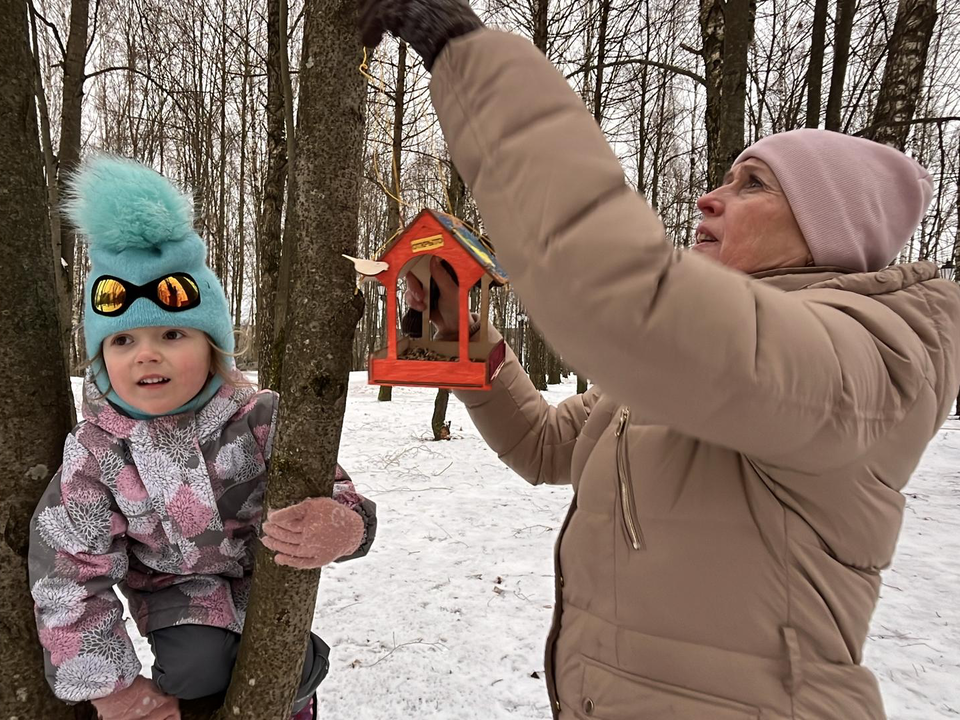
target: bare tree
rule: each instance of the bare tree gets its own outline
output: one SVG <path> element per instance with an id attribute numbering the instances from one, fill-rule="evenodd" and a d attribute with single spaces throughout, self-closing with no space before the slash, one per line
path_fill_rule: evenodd
<path id="1" fill-rule="evenodd" d="M 886 64 L 877 103 L 869 126 L 863 135 L 878 142 L 889 144 L 899 149 L 904 149 L 909 131 L 909 122 L 913 119 L 917 101 L 922 85 L 928 49 L 937 17 L 936 0 L 900 0 Z"/>
<path id="2" fill-rule="evenodd" d="M 286 119 L 284 102 L 285 84 L 281 54 L 287 52 L 280 39 L 287 34 L 286 23 L 281 27 L 281 3 L 287 0 L 267 0 L 267 50 L 266 63 L 267 85 L 266 110 L 266 167 L 263 188 L 262 211 L 257 244 L 260 275 L 257 291 L 257 332 L 259 380 L 262 387 L 279 388 L 279 346 L 275 324 L 277 287 L 279 280 L 282 236 L 283 198 L 287 169 L 287 146 L 285 130 Z"/>
<path id="3" fill-rule="evenodd" d="M 724 175 L 744 146 L 744 125 L 747 71 L 747 52 L 753 38 L 756 13 L 756 0 L 701 0 L 700 21 L 702 36 L 702 56 L 706 68 L 707 92 L 706 126 L 707 138 L 707 178 L 709 187 L 718 187 Z"/>
<path id="4" fill-rule="evenodd" d="M 821 104 L 822 79 L 824 60 L 828 6 L 827 0 L 816 0 L 815 4 L 812 31 L 810 59 L 807 76 L 807 109 L 805 123 L 806 128 L 815 128 L 819 127 Z"/>
<path id="5" fill-rule="evenodd" d="M 355 4 L 336 0 L 308 0 L 305 4 L 296 152 L 293 162 L 294 192 L 290 209 L 296 216 L 291 246 L 294 252 L 290 294 L 299 300 L 290 304 L 286 317 L 284 358 L 281 367 L 281 413 L 265 502 L 267 508 L 283 507 L 309 496 L 330 496 L 348 388 L 353 330 L 361 315 L 363 296 L 356 292 L 353 267 L 341 258 L 341 253 L 356 254 L 360 167 L 362 158 L 364 85 L 355 65 L 361 49 L 355 33 Z M 268 550 L 257 547 L 251 596 L 237 664 L 220 718 L 259 719 L 284 716 L 294 697 L 303 660 L 302 648 L 312 620 L 319 571 L 301 571 L 275 565 Z"/>
<path id="6" fill-rule="evenodd" d="M 4 260 L 0 265 L 0 286 L 16 310 L 0 312 L 0 389 L 5 401 L 0 420 L 0 458 L 3 470 L 0 486 L 0 564 L 4 569 L 0 576 L 0 669 L 4 689 L 0 696 L 0 716 L 7 718 L 55 718 L 89 717 L 89 705 L 75 711 L 54 698 L 44 677 L 42 652 L 37 635 L 27 575 L 27 555 L 30 518 L 43 492 L 61 463 L 64 437 L 70 432 L 72 403 L 63 353 L 37 351 L 60 346 L 62 320 L 58 308 L 45 184 L 35 108 L 36 71 L 28 40 L 27 5 L 20 0 L 4 0 L 0 5 L 0 72 L 5 90 L 0 99 L 0 170 L 4 185 L 0 207 L 6 222 Z"/>
<path id="7" fill-rule="evenodd" d="M 837 14 L 834 41 L 833 65 L 825 122 L 825 129 L 833 131 L 839 131 L 841 126 L 841 111 L 844 87 L 849 57 L 851 36 L 856 5 L 856 0 L 837 0 Z"/>
<path id="8" fill-rule="evenodd" d="M 392 192 L 387 193 L 388 214 L 387 219 L 387 230 L 390 236 L 400 231 L 402 222 L 401 217 L 401 175 L 404 125 L 404 112 L 406 89 L 407 49 L 406 43 L 399 41 L 397 60 L 396 82 L 394 92 L 394 111 L 391 144 L 391 173 Z M 384 385 L 379 387 L 378 401 L 392 401 L 392 387 Z"/>

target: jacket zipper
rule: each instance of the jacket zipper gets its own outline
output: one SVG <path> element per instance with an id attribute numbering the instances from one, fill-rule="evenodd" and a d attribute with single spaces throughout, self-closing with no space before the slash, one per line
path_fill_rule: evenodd
<path id="1" fill-rule="evenodd" d="M 626 454 L 627 450 L 625 441 L 626 429 L 630 413 L 629 408 L 622 408 L 619 423 L 616 431 L 617 443 L 617 470 L 620 489 L 621 506 L 625 529 L 633 549 L 637 551 L 645 549 L 645 544 L 636 512 L 633 490 L 626 468 Z"/>

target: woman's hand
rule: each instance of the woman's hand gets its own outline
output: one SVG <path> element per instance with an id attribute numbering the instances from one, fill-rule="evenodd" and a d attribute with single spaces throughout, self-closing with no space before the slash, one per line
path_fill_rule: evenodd
<path id="1" fill-rule="evenodd" d="M 430 263 L 430 271 L 439 293 L 431 298 L 431 321 L 441 336 L 456 336 L 459 328 L 459 287 L 457 282 L 445 267 L 439 256 L 432 256 Z M 426 308 L 426 300 L 424 288 L 418 278 L 409 272 L 406 276 L 407 288 L 405 294 L 405 302 L 412 309 L 422 313 Z"/>
<path id="2" fill-rule="evenodd" d="M 294 505 L 267 513 L 267 520 L 263 525 L 263 545 L 277 553 L 274 558 L 277 564 L 303 569 L 316 569 L 355 552 L 362 542 L 365 528 L 363 520 L 357 512 L 330 498 L 309 498 Z"/>
<path id="3" fill-rule="evenodd" d="M 178 698 L 164 694 L 152 681 L 142 676 L 138 676 L 129 687 L 102 698 L 91 700 L 102 720 L 181 720 Z"/>
<path id="4" fill-rule="evenodd" d="M 428 71 L 448 40 L 468 33 L 483 26 L 479 18 L 471 8 L 467 0 L 363 0 L 360 7 L 359 24 L 364 45 L 372 48 L 378 45 L 384 33 L 390 33 L 407 42 L 421 56 Z"/>

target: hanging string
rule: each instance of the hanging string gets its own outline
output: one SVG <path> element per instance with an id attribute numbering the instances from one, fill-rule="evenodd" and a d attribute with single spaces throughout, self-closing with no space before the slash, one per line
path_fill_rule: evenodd
<path id="1" fill-rule="evenodd" d="M 387 196 L 398 204 L 401 218 L 400 227 L 395 231 L 379 246 L 374 254 L 374 259 L 379 258 L 384 250 L 405 229 L 402 208 L 409 207 L 413 209 L 413 205 L 403 200 L 400 188 L 400 174 L 396 158 L 391 152 L 392 160 L 391 165 L 397 194 L 393 193 L 383 180 L 380 172 L 378 151 L 375 147 L 372 154 L 372 160 L 376 183 Z M 444 188 L 444 192 L 447 203 L 447 214 L 472 233 L 475 237 L 491 255 L 495 255 L 493 246 L 481 232 L 455 214 L 449 192 L 449 185 L 444 180 L 443 166 L 439 157 L 437 157 L 438 176 Z M 363 77 L 383 94 L 389 96 L 383 76 L 383 68 L 381 63 L 378 79 L 369 73 L 369 61 L 367 48 L 363 47 L 363 59 L 357 69 Z M 451 231 L 465 244 L 469 244 L 468 240 L 460 233 L 455 224 Z M 378 111 L 374 111 L 374 119 L 381 128 L 386 128 L 386 123 L 381 120 Z"/>

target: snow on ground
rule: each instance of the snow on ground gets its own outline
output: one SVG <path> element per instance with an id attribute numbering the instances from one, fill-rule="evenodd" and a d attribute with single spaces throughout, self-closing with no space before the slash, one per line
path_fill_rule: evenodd
<path id="1" fill-rule="evenodd" d="M 451 397 L 447 418 L 452 421 L 453 440 L 436 443 L 428 438 L 435 391 L 395 387 L 391 403 L 378 403 L 377 388 L 366 385 L 366 373 L 352 374 L 340 459 L 362 493 L 378 502 L 379 532 L 370 556 L 323 571 L 313 629 L 332 646 L 332 669 L 321 687 L 321 717 L 387 720 L 426 717 L 448 720 L 541 720 L 551 717 L 543 677 L 543 648 L 554 600 L 552 548 L 572 493 L 568 487 L 531 487 L 498 461 L 473 428 L 463 407 Z M 890 720 L 933 720 L 960 716 L 960 422 L 949 421 L 931 444 L 908 489 L 906 520 L 893 567 L 885 573 L 882 599 L 875 615 L 865 653 L 867 663 L 879 677 Z M 576 392 L 572 379 L 544 394 L 553 404 Z M 147 644 L 127 622 L 146 670 L 152 662 Z"/>

